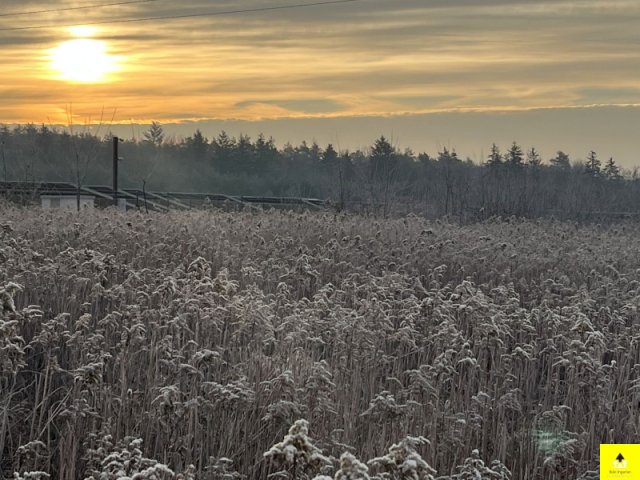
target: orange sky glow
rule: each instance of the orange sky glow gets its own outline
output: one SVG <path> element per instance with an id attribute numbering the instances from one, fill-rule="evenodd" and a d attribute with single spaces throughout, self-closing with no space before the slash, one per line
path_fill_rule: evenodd
<path id="1" fill-rule="evenodd" d="M 90 0 L 26 1 L 4 0 L 0 24 L 0 60 L 4 66 L 0 88 L 0 123 L 32 123 L 68 124 L 71 104 L 73 122 L 99 121 L 101 112 L 114 112 L 114 123 L 148 123 L 153 120 L 169 123 L 239 120 L 246 121 L 349 118 L 400 116 L 452 112 L 506 112 L 623 106 L 640 107 L 640 0 L 392 0 L 366 0 L 305 8 L 126 23 L 135 18 L 221 12 L 232 9 L 289 5 L 285 0 L 247 0 L 242 2 L 193 0 L 178 3 L 159 0 L 97 8 L 13 15 L 8 14 L 94 5 Z"/>

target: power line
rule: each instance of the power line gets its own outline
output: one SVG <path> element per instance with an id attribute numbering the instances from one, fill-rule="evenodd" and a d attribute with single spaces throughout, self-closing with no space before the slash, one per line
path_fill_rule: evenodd
<path id="1" fill-rule="evenodd" d="M 161 0 L 126 0 L 128 1 L 123 1 L 111 3 L 94 4 L 83 6 L 48 9 L 6 13 L 0 13 L 0 17 L 25 16 L 35 14 L 59 12 L 79 10 L 95 8 L 99 8 L 115 6 L 119 6 L 133 4 L 146 3 L 159 1 Z"/>
<path id="2" fill-rule="evenodd" d="M 160 16 L 113 20 L 96 21 L 70 24 L 54 25 L 42 25 L 19 27 L 0 28 L 0 32 L 42 29 L 61 28 L 109 24 L 115 24 L 132 23 L 159 20 L 166 20 L 190 18 L 201 17 L 207 17 L 227 15 L 293 9 L 327 5 L 352 3 L 365 0 L 326 0 L 309 3 L 302 3 L 277 6 L 261 7 L 213 12 L 205 12 L 190 14 Z"/>

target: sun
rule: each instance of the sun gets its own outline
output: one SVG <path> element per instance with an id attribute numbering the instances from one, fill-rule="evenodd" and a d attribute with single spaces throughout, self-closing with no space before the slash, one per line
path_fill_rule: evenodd
<path id="1" fill-rule="evenodd" d="M 90 38 L 76 38 L 61 43 L 50 52 L 50 67 L 58 79 L 69 82 L 88 83 L 101 83 L 109 81 L 111 75 L 119 69 L 117 58 L 109 53 L 107 42 Z"/>

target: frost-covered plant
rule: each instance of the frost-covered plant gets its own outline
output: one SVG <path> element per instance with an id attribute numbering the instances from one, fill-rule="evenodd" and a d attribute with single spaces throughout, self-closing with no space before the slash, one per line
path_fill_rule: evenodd
<path id="1" fill-rule="evenodd" d="M 325 213 L 189 211 L 146 215 L 97 210 L 78 216 L 63 212 L 0 207 L 5 228 L 0 233 L 0 284 L 3 292 L 0 313 L 0 465 L 1 472 L 46 471 L 53 478 L 73 480 L 101 473 L 104 454 L 126 448 L 125 437 L 145 439 L 144 457 L 157 459 L 174 471 L 207 479 L 209 458 L 233 458 L 236 472 L 249 478 L 266 477 L 276 466 L 258 459 L 298 417 L 312 421 L 315 445 L 337 458 L 345 450 L 367 459 L 379 456 L 392 442 L 417 431 L 434 443 L 427 462 L 439 472 L 453 472 L 477 448 L 481 458 L 500 458 L 513 477 L 564 480 L 596 469 L 598 444 L 636 438 L 635 423 L 628 421 L 628 407 L 640 401 L 640 366 L 629 360 L 639 357 L 640 226 L 630 223 L 607 227 L 566 222 L 495 219 L 464 225 L 415 217 L 382 219 Z M 17 449 L 37 440 L 46 445 L 36 463 Z M 506 475 L 498 463 L 486 468 Z M 372 466 L 370 476 L 383 473 Z"/>
<path id="2" fill-rule="evenodd" d="M 287 369 L 279 374 L 274 378 L 270 380 L 261 382 L 261 386 L 269 396 L 270 400 L 270 404 L 266 407 L 266 413 L 262 419 L 266 421 L 272 421 L 289 424 L 293 422 L 303 414 L 306 407 L 297 401 L 297 392 L 296 383 L 292 371 Z"/>
<path id="3" fill-rule="evenodd" d="M 233 466 L 233 460 L 225 457 L 216 458 L 210 457 L 208 464 L 205 470 L 205 478 L 212 480 L 244 480 L 246 476 L 236 471 Z"/>
<path id="4" fill-rule="evenodd" d="M 398 404 L 393 394 L 388 391 L 382 391 L 374 397 L 371 401 L 368 409 L 360 414 L 364 417 L 369 417 L 374 421 L 379 421 L 392 420 L 402 415 L 405 411 L 407 407 L 406 405 Z"/>
<path id="5" fill-rule="evenodd" d="M 132 439 L 123 447 L 117 447 L 110 451 L 104 452 L 105 456 L 101 459 L 101 470 L 95 475 L 88 476 L 86 480 L 115 480 L 128 478 L 132 480 L 161 480 L 175 477 L 174 472 L 165 465 L 155 460 L 144 457 L 141 449 L 142 443 L 142 439 Z"/>
<path id="6" fill-rule="evenodd" d="M 52 477 L 47 473 L 42 471 L 32 471 L 30 472 L 26 472 L 20 473 L 14 472 L 12 479 L 15 480 L 46 480 Z"/>
<path id="7" fill-rule="evenodd" d="M 16 467 L 21 471 L 29 471 L 32 473 L 36 473 L 41 472 L 40 468 L 45 466 L 46 462 L 46 457 L 50 455 L 44 442 L 36 440 L 21 446 L 17 449 Z"/>
<path id="8" fill-rule="evenodd" d="M 407 437 L 397 444 L 393 444 L 389 449 L 386 455 L 372 459 L 368 463 L 371 468 L 378 473 L 377 478 L 385 480 L 433 480 L 436 472 L 422 457 L 416 450 L 419 446 L 428 445 L 430 442 L 423 437 Z"/>
<path id="9" fill-rule="evenodd" d="M 465 459 L 464 463 L 457 467 L 458 473 L 450 477 L 442 477 L 442 480 L 446 479 L 453 480 L 511 480 L 511 473 L 500 461 L 493 461 L 491 467 L 487 466 L 481 458 L 478 449 L 473 449 L 469 457 Z"/>
<path id="10" fill-rule="evenodd" d="M 4 320 L 7 316 L 3 314 L 0 318 L 0 380 L 3 375 L 11 376 L 17 373 L 21 368 L 25 366 L 25 343 L 23 337 L 19 335 L 19 324 L 18 320 Z"/>
<path id="11" fill-rule="evenodd" d="M 308 437 L 308 422 L 303 419 L 299 419 L 290 428 L 287 434 L 282 441 L 272 446 L 268 451 L 264 453 L 264 458 L 268 460 L 295 479 L 310 478 L 315 474 L 321 473 L 323 468 L 331 465 L 331 460 L 327 457 L 323 455 L 321 450 L 313 444 L 312 440 Z"/>
<path id="12" fill-rule="evenodd" d="M 334 398 L 336 385 L 333 381 L 333 375 L 325 359 L 319 362 L 315 362 L 305 383 L 305 391 L 307 398 L 307 403 L 309 410 L 312 415 L 322 416 L 335 414 L 335 402 Z"/>
<path id="13" fill-rule="evenodd" d="M 334 480 L 369 480 L 368 469 L 367 465 L 361 462 L 353 455 L 345 451 L 340 458 L 340 467 L 334 476 Z"/>
<path id="14" fill-rule="evenodd" d="M 9 282 L 0 288 L 0 303 L 1 313 L 15 313 L 15 308 L 14 297 L 15 293 L 19 291 L 23 291 L 24 287 L 21 285 L 14 282 Z"/>

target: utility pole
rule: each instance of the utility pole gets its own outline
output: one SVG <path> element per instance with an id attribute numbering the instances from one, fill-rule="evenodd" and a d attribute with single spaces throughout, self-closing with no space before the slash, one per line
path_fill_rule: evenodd
<path id="1" fill-rule="evenodd" d="M 4 181 L 6 184 L 7 180 L 7 170 L 5 154 L 5 147 L 4 149 L 5 144 L 4 139 L 1 143 L 2 156 L 4 173 Z"/>
<path id="2" fill-rule="evenodd" d="M 118 152 L 118 147 L 119 139 L 116 135 L 113 138 L 113 197 L 114 205 L 117 209 L 118 205 L 118 163 L 119 159 Z"/>

